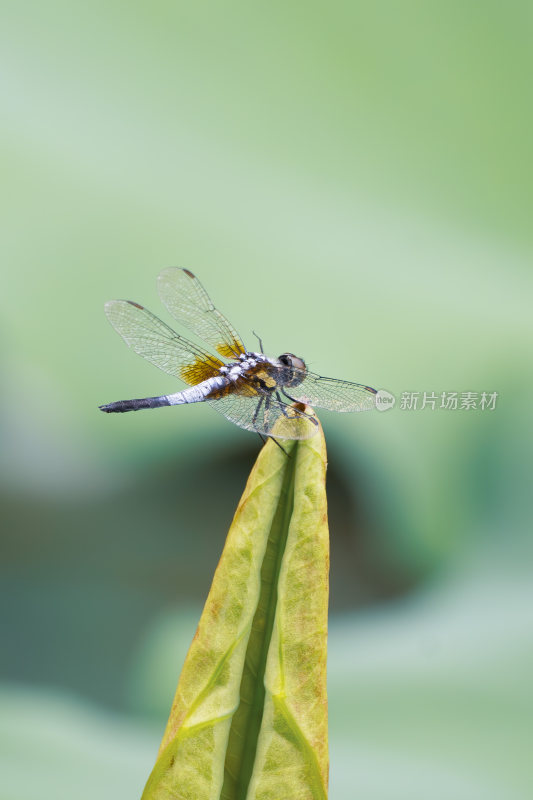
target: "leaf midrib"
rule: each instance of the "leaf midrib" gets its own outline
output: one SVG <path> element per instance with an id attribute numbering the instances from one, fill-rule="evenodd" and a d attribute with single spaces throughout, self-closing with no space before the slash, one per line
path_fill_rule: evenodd
<path id="1" fill-rule="evenodd" d="M 239 705 L 234 715 L 229 735 L 226 756 L 224 781 L 220 796 L 220 800 L 246 800 L 249 785 L 254 765 L 265 702 L 265 688 L 264 679 L 268 652 L 272 635 L 277 604 L 277 594 L 278 580 L 294 504 L 294 483 L 296 455 L 294 451 L 287 461 L 278 504 L 271 527 L 261 569 L 261 589 L 248 643 L 241 682 Z M 251 702 L 245 696 L 250 679 L 254 685 Z M 232 774 L 231 762 L 236 751 L 238 755 L 236 774 Z M 269 557 L 274 548 L 274 564 L 269 563 Z M 257 670 L 252 669 L 253 660 L 257 661 Z M 259 659 L 252 658 L 259 649 Z M 266 607 L 264 623 L 262 617 Z"/>

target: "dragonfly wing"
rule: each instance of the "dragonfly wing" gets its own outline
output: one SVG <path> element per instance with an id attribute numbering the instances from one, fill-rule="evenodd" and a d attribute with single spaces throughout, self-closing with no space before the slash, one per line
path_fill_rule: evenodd
<path id="1" fill-rule="evenodd" d="M 294 399 L 312 406 L 338 412 L 357 412 L 375 408 L 375 402 L 376 390 L 371 387 L 342 380 L 324 377 L 307 371 L 294 370 L 295 377 L 300 372 L 302 379 L 300 383 L 287 389 L 287 394 Z"/>
<path id="2" fill-rule="evenodd" d="M 278 401 L 267 395 L 248 396 L 235 393 L 231 393 L 219 398 L 208 401 L 215 409 L 230 421 L 244 429 L 267 436 L 273 436 L 280 439 L 308 439 L 316 434 L 318 424 L 315 419 L 293 406 Z"/>
<path id="3" fill-rule="evenodd" d="M 105 312 L 111 324 L 131 349 L 168 374 L 179 378 L 189 385 L 194 385 L 208 378 L 218 374 L 220 367 L 224 365 L 221 360 L 178 334 L 144 307 L 132 301 L 115 300 L 105 303 Z"/>
<path id="4" fill-rule="evenodd" d="M 167 268 L 158 275 L 158 289 L 162 301 L 170 313 L 181 323 L 188 328 L 225 358 L 234 359 L 245 352 L 245 348 L 239 335 L 225 317 L 216 309 L 205 290 L 199 281 L 189 270 L 177 268 Z"/>

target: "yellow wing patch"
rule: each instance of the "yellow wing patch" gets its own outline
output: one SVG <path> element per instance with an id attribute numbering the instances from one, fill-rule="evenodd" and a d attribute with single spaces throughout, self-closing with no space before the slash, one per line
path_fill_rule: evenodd
<path id="1" fill-rule="evenodd" d="M 245 349 L 242 343 L 235 338 L 231 343 L 226 342 L 222 342 L 218 344 L 214 344 L 214 347 L 219 354 L 228 359 L 234 359 L 240 354 L 245 353 Z"/>
<path id="2" fill-rule="evenodd" d="M 199 357 L 194 361 L 183 366 L 180 371 L 180 376 L 188 385 L 196 385 L 207 379 L 218 375 L 220 369 L 224 363 L 212 355 L 209 361 L 202 359 Z"/>

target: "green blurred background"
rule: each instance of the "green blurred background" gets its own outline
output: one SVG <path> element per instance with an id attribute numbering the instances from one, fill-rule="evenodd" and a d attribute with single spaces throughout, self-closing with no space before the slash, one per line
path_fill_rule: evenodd
<path id="1" fill-rule="evenodd" d="M 103 317 L 103 301 L 117 296 L 137 300 L 170 322 L 157 297 L 154 280 L 161 268 L 176 264 L 194 270 L 251 347 L 258 330 L 269 353 L 297 352 L 317 371 L 401 392 L 498 391 L 496 411 L 395 410 L 358 416 L 321 414 L 329 447 L 329 494 L 332 556 L 329 678 L 332 800 L 517 800 L 531 796 L 533 589 L 531 578 L 531 301 L 533 104 L 531 100 L 533 15 L 530 2 L 435 3 L 78 3 L 2 3 L 2 243 L 0 436 L 1 570 L 0 800 L 139 797 L 153 762 L 176 682 L 231 519 L 260 442 L 204 406 L 114 417 L 99 413 L 98 403 L 175 391 L 173 381 L 128 350 Z"/>

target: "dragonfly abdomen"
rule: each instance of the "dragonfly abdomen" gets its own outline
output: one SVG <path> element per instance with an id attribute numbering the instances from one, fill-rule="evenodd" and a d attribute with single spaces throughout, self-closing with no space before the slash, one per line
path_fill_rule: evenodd
<path id="1" fill-rule="evenodd" d="M 204 381 L 183 391 L 169 395 L 137 399 L 119 401 L 100 406 L 101 410 L 107 413 L 121 413 L 143 409 L 201 402 L 205 400 L 207 396 L 214 391 L 218 391 L 224 387 L 229 383 L 228 379 L 224 377 L 214 377 Z"/>
<path id="2" fill-rule="evenodd" d="M 153 397 L 118 401 L 101 406 L 98 408 L 107 413 L 120 413 L 149 408 L 154 408 L 162 406 L 167 406 L 171 404 L 166 396 L 160 396 L 158 397 Z"/>
<path id="3" fill-rule="evenodd" d="M 224 389 L 230 382 L 226 377 L 219 376 L 207 379 L 196 385 L 192 386 L 185 390 L 165 397 L 170 405 L 175 405 L 200 402 L 213 395 L 213 392 L 217 392 Z"/>

